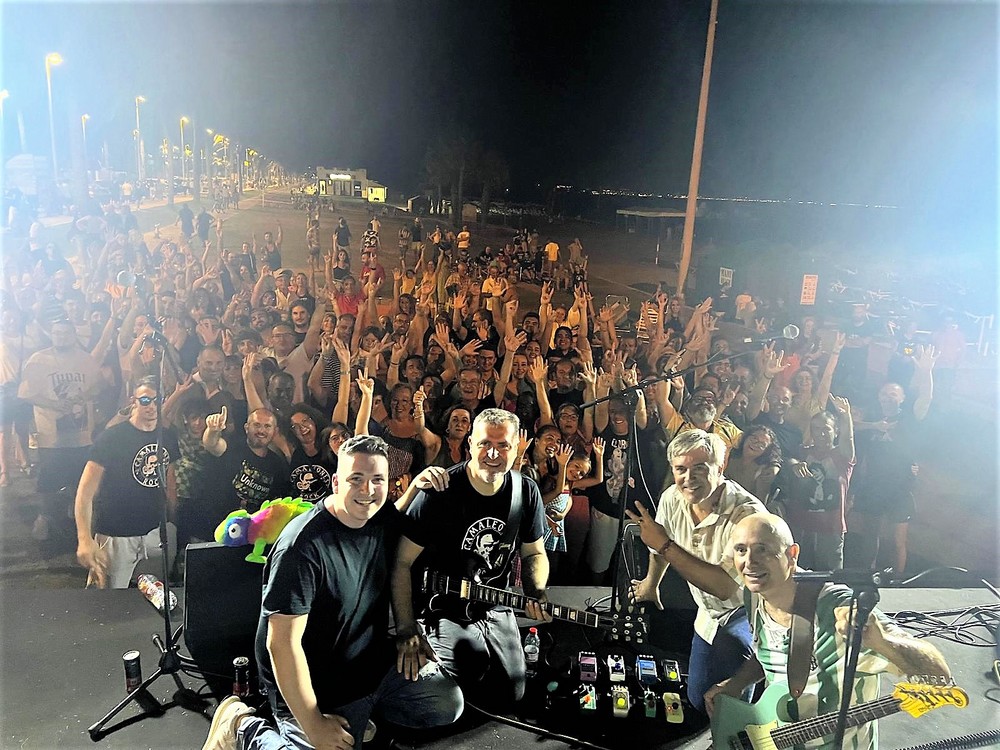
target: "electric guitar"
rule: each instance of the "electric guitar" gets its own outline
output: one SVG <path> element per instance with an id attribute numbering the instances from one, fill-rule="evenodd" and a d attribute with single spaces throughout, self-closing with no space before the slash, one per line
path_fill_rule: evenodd
<path id="1" fill-rule="evenodd" d="M 838 714 L 833 712 L 809 719 L 787 723 L 788 712 L 786 704 L 792 700 L 784 683 L 775 683 L 767 688 L 756 704 L 749 704 L 730 696 L 719 694 L 715 699 L 711 728 L 714 750 L 777 750 L 803 744 L 814 739 L 835 734 Z M 936 677 L 910 678 L 909 682 L 896 683 L 891 695 L 850 707 L 847 718 L 847 727 L 854 727 L 902 711 L 916 717 L 941 706 L 950 705 L 962 708 L 968 706 L 968 695 L 961 689 Z M 925 680 L 936 684 L 925 684 L 914 680 Z"/>
<path id="2" fill-rule="evenodd" d="M 458 577 L 432 571 L 428 569 L 423 572 L 423 591 L 429 598 L 424 608 L 431 613 L 443 613 L 451 619 L 470 621 L 477 619 L 477 611 L 481 612 L 493 606 L 505 606 L 523 612 L 530 597 L 503 589 L 480 583 L 474 577 Z M 639 611 L 626 615 L 618 614 L 600 614 L 549 602 L 541 608 L 555 619 L 607 630 L 613 639 L 639 645 L 646 643 L 648 633 L 645 615 Z"/>

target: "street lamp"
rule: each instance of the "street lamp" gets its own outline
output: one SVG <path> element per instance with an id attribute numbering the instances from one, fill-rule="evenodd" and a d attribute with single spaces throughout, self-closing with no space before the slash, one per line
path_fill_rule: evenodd
<path id="1" fill-rule="evenodd" d="M 140 123 L 140 105 L 146 102 L 146 98 L 140 95 L 135 97 L 136 126 L 135 130 L 137 161 L 137 180 L 143 180 L 143 164 L 142 143 Z"/>
<path id="2" fill-rule="evenodd" d="M 83 137 L 83 148 L 85 167 L 86 171 L 87 153 L 87 122 L 90 118 L 90 114 L 86 114 L 81 115 L 81 122 Z"/>
<path id="3" fill-rule="evenodd" d="M 54 126 L 51 79 L 51 67 L 62 64 L 63 59 L 59 53 L 54 52 L 46 55 L 45 60 L 45 66 L 47 86 L 49 122 L 51 149 L 53 168 L 53 178 L 57 179 L 58 174 Z"/>
<path id="4" fill-rule="evenodd" d="M 186 169 L 184 130 L 185 125 L 191 121 L 187 116 L 182 116 L 179 121 L 180 125 L 180 148 L 182 171 L 182 179 L 186 182 L 187 178 Z"/>

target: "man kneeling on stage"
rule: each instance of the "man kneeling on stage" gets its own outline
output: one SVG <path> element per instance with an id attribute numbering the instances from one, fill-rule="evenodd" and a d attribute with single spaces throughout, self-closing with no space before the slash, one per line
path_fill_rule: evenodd
<path id="1" fill-rule="evenodd" d="M 706 709 L 713 718 L 714 727 L 720 720 L 717 695 L 739 696 L 744 689 L 765 677 L 767 683 L 791 681 L 797 669 L 789 657 L 790 631 L 794 612 L 809 611 L 795 595 L 801 584 L 793 579 L 799 552 L 786 521 L 769 513 L 747 516 L 735 527 L 732 537 L 733 561 L 745 584 L 748 615 L 756 652 L 733 677 L 713 685 L 705 694 Z M 799 720 L 837 712 L 840 706 L 842 673 L 844 668 L 849 615 L 852 593 L 848 587 L 827 583 L 819 591 L 813 615 L 813 647 L 808 671 L 803 665 L 802 676 L 809 672 L 796 705 Z M 878 699 L 880 673 L 891 670 L 900 674 L 951 677 L 943 656 L 932 644 L 907 635 L 878 609 L 872 612 L 864 628 L 860 658 L 853 690 L 852 705 Z M 872 721 L 847 730 L 843 747 L 872 750 L 877 748 L 877 723 Z M 826 736 L 823 748 L 832 747 L 832 736 Z"/>
<path id="2" fill-rule="evenodd" d="M 251 715 L 254 711 L 233 695 L 218 706 L 204 750 L 285 748 L 346 750 L 370 739 L 375 729 L 369 718 L 375 711 L 397 725 L 414 728 L 438 726 L 456 721 L 464 706 L 459 686 L 432 663 L 412 682 L 395 669 L 396 647 L 388 635 L 390 561 L 399 537 L 399 512 L 386 502 L 389 479 L 388 446 L 380 437 L 356 436 L 341 445 L 333 494 L 288 524 L 271 551 L 265 569 L 262 608 L 257 634 L 256 653 L 261 681 L 267 692 L 278 729 Z"/>

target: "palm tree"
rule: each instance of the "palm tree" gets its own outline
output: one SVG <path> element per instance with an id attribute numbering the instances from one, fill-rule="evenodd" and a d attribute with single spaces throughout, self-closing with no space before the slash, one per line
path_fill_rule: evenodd
<path id="1" fill-rule="evenodd" d="M 508 187 L 510 178 L 509 167 L 505 159 L 497 151 L 487 150 L 480 158 L 478 166 L 478 175 L 482 186 L 481 207 L 481 223 L 486 224 L 490 208 L 494 195 Z"/>

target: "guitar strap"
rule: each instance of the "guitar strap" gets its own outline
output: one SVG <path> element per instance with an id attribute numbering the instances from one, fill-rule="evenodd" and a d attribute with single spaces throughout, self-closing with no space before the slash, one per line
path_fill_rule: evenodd
<path id="1" fill-rule="evenodd" d="M 798 582 L 793 607 L 789 651 L 786 672 L 789 693 L 795 700 L 803 694 L 809 676 L 815 642 L 814 633 L 814 622 L 818 596 L 824 584 L 823 582 Z M 759 595 L 750 593 L 750 623 L 752 628 L 756 620 L 756 615 L 762 604 Z"/>
<path id="2" fill-rule="evenodd" d="M 789 693 L 794 699 L 800 697 L 808 680 L 814 648 L 814 621 L 818 596 L 824 584 L 823 582 L 799 582 L 796 587 L 790 636 L 790 645 L 787 670 Z"/>
<path id="3" fill-rule="evenodd" d="M 522 474 L 516 470 L 511 470 L 510 474 L 511 480 L 511 499 L 507 522 L 501 542 L 504 546 L 512 548 L 520 526 L 520 520 L 522 508 L 524 479 Z"/>

